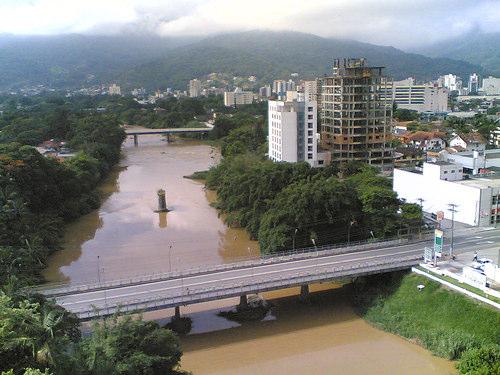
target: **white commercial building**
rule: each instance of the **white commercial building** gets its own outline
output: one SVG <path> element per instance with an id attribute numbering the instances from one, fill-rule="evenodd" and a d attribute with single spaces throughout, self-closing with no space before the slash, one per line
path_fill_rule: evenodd
<path id="1" fill-rule="evenodd" d="M 462 179 L 463 169 L 461 165 L 442 161 L 433 163 L 424 163 L 423 171 L 395 169 L 393 177 L 393 188 L 399 198 L 404 199 L 409 203 L 422 203 L 423 211 L 432 213 L 443 212 L 445 218 L 452 219 L 452 212 L 448 210 L 451 204 L 457 205 L 454 217 L 456 221 L 475 226 L 490 226 L 500 222 L 500 175 L 495 174 Z"/>
<path id="2" fill-rule="evenodd" d="M 224 105 L 228 107 L 240 105 L 245 105 L 252 104 L 254 96 L 252 92 L 247 91 L 243 91 L 238 88 L 231 92 L 224 92 Z"/>
<path id="3" fill-rule="evenodd" d="M 201 83 L 198 79 L 194 79 L 189 81 L 188 91 L 190 97 L 197 97 L 201 95 Z"/>
<path id="4" fill-rule="evenodd" d="M 500 95 L 500 78 L 492 77 L 494 76 L 490 76 L 487 78 L 483 78 L 482 89 L 483 92 L 487 95 Z"/>
<path id="5" fill-rule="evenodd" d="M 420 112 L 448 112 L 448 90 L 445 88 L 433 83 L 423 84 L 416 84 L 414 78 L 409 78 L 401 81 L 395 81 L 392 86 L 385 86 L 385 92 L 388 97 L 392 97 L 392 101 L 397 104 L 398 108 L 413 110 Z"/>
<path id="6" fill-rule="evenodd" d="M 317 105 L 315 101 L 304 101 L 301 95 L 298 100 L 290 101 L 269 100 L 268 105 L 268 157 L 272 160 L 278 162 L 297 162 L 306 161 L 312 166 L 317 166 L 323 163 L 318 162 L 317 151 Z"/>
<path id="7" fill-rule="evenodd" d="M 473 151 L 468 151 L 452 153 L 447 149 L 440 152 L 440 160 L 445 161 L 452 162 L 463 166 L 464 171 L 473 175 L 476 175 L 485 170 L 492 168 L 500 168 L 500 150 L 496 149 L 484 150 L 483 152 Z"/>

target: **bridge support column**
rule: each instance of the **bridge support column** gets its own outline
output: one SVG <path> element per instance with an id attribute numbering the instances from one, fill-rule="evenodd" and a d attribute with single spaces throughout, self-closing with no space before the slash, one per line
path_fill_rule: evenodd
<path id="1" fill-rule="evenodd" d="M 137 147 L 138 145 L 138 135 L 136 134 L 132 137 L 134 137 L 134 146 Z"/>
<path id="2" fill-rule="evenodd" d="M 167 143 L 170 143 L 170 135 L 168 132 L 166 135 Z"/>
<path id="3" fill-rule="evenodd" d="M 309 298 L 309 285 L 307 284 L 303 284 L 305 285 L 301 285 L 300 294 L 300 295 L 299 299 L 302 301 L 307 301 Z"/>
<path id="4" fill-rule="evenodd" d="M 243 310 L 248 309 L 248 304 L 247 295 L 241 295 L 240 298 L 240 302 L 238 306 L 238 310 Z"/>
<path id="5" fill-rule="evenodd" d="M 176 306 L 175 309 L 175 319 L 180 319 L 181 315 L 180 314 L 180 306 Z"/>

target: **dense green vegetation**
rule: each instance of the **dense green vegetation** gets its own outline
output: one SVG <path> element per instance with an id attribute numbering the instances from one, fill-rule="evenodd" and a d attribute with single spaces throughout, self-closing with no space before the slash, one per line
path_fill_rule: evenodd
<path id="1" fill-rule="evenodd" d="M 387 67 L 388 73 L 396 79 L 402 79 L 413 76 L 420 80 L 429 80 L 451 72 L 463 77 L 475 71 L 482 74 L 481 66 L 445 58 L 432 59 L 421 55 L 407 53 L 392 47 L 373 45 L 354 41 L 324 38 L 308 34 L 288 32 L 264 32 L 254 31 L 209 37 L 200 41 L 184 38 L 160 38 L 152 36 L 90 36 L 76 35 L 28 37 L 0 36 L 0 89 L 42 84 L 56 88 L 77 87 L 118 82 L 124 87 L 145 87 L 151 90 L 172 88 L 185 90 L 190 79 L 216 72 L 245 77 L 253 75 L 258 78 L 257 84 L 269 83 L 275 79 L 289 78 L 291 73 L 298 72 L 302 78 L 316 78 L 330 72 L 333 58 L 359 57 L 364 56 L 374 65 Z"/>
<path id="2" fill-rule="evenodd" d="M 445 289 L 439 284 L 421 276 L 394 273 L 360 278 L 354 284 L 354 302 L 363 317 L 378 327 L 411 340 L 415 340 L 438 356 L 458 361 L 458 368 L 462 374 L 499 374 L 500 348 L 500 316 L 496 310 L 472 300 L 465 296 Z M 426 286 L 421 292 L 416 288 L 419 284 Z"/>
<path id="3" fill-rule="evenodd" d="M 176 336 L 155 324 L 129 318 L 107 322 L 95 326 L 95 335 L 81 339 L 76 317 L 40 296 L 28 293 L 23 288 L 41 280 L 40 272 L 45 266 L 48 255 L 59 248 L 61 235 L 65 224 L 99 205 L 99 198 L 95 190 L 98 184 L 118 161 L 120 156 L 120 147 L 125 135 L 120 126 L 120 112 L 111 110 L 101 113 L 88 109 L 88 98 L 67 100 L 63 98 L 47 97 L 28 98 L 9 97 L 0 99 L 3 113 L 0 117 L 0 370 L 10 374 L 92 375 L 97 374 L 175 374 L 181 354 Z M 44 156 L 31 146 L 50 138 L 62 141 L 76 153 L 74 157 L 64 160 Z"/>
<path id="4" fill-rule="evenodd" d="M 414 121 L 419 119 L 420 115 L 417 111 L 399 108 L 395 108 L 395 109 L 393 113 L 393 117 L 400 121 Z"/>
<path id="5" fill-rule="evenodd" d="M 477 132 L 482 135 L 486 142 L 489 142 L 490 138 L 491 132 L 495 130 L 499 126 L 493 120 L 489 119 L 486 115 L 479 114 L 471 118 L 466 119 L 449 116 L 445 121 L 443 125 L 451 131 L 458 133 L 466 133 Z"/>
<path id="6" fill-rule="evenodd" d="M 313 169 L 306 163 L 274 163 L 254 153 L 246 153 L 225 158 L 220 164 L 209 171 L 206 183 L 209 188 L 217 190 L 218 196 L 216 207 L 228 215 L 226 219 L 230 225 L 244 226 L 253 238 L 258 238 L 262 252 L 275 252 L 294 247 L 305 247 L 373 238 L 381 238 L 397 234 L 400 229 L 418 226 L 421 218 L 420 206 L 402 203 L 393 191 L 389 180 L 378 175 L 377 169 L 361 164 L 349 164 L 340 169 L 334 166 L 321 169 Z"/>

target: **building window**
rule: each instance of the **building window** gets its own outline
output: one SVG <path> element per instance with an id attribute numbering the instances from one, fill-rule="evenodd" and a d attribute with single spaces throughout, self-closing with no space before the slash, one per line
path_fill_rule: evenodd
<path id="1" fill-rule="evenodd" d="M 449 172 L 447 171 L 445 171 L 442 173 L 446 174 Z"/>
<path id="2" fill-rule="evenodd" d="M 313 154 L 312 153 L 308 153 L 308 159 L 312 159 L 313 158 Z"/>
<path id="3" fill-rule="evenodd" d="M 313 151 L 313 146 L 308 146 L 308 151 Z"/>
<path id="4" fill-rule="evenodd" d="M 308 112 L 313 112 L 313 107 L 308 107 Z"/>
<path id="5" fill-rule="evenodd" d="M 318 163 L 319 165 L 323 165 L 324 163 L 324 161 L 323 160 L 319 160 Z"/>
<path id="6" fill-rule="evenodd" d="M 308 130 L 308 136 L 312 136 L 313 135 L 313 131 L 312 130 Z"/>
<path id="7" fill-rule="evenodd" d="M 313 115 L 309 114 L 308 117 L 308 119 L 313 119 Z"/>
<path id="8" fill-rule="evenodd" d="M 313 142 L 312 138 L 308 138 L 308 144 L 312 144 Z"/>
<path id="9" fill-rule="evenodd" d="M 455 170 L 451 170 L 451 173 L 455 173 Z"/>
<path id="10" fill-rule="evenodd" d="M 308 123 L 308 128 L 311 129 L 313 128 L 313 123 Z"/>

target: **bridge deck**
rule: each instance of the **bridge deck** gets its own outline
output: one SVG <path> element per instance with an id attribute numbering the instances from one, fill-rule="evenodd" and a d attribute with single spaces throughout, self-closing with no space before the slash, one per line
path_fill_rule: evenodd
<path id="1" fill-rule="evenodd" d="M 139 135 L 148 135 L 167 134 L 171 134 L 194 133 L 207 133 L 211 131 L 211 128 L 164 128 L 160 129 L 126 129 L 125 132 L 128 136 Z"/>
<path id="2" fill-rule="evenodd" d="M 117 311 L 152 310 L 232 297 L 248 293 L 255 293 L 309 283 L 329 280 L 345 277 L 384 272 L 410 267 L 421 262 L 423 245 L 416 248 L 412 245 L 361 251 L 271 264 L 263 264 L 237 269 L 213 272 L 124 287 L 66 295 L 55 297 L 57 302 L 83 319 L 112 314 Z"/>

